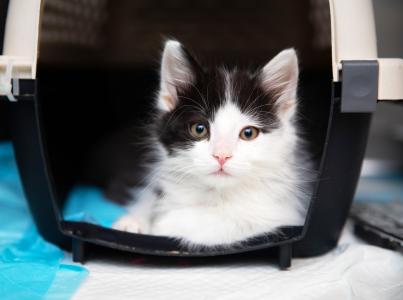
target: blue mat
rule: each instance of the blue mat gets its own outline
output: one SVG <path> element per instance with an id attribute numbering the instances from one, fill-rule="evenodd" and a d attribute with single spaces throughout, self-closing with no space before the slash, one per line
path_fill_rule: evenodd
<path id="1" fill-rule="evenodd" d="M 82 221 L 110 228 L 116 220 L 127 212 L 123 207 L 105 198 L 99 188 L 88 186 L 77 186 L 70 193 L 66 202 L 63 213 L 64 219 L 70 221 Z"/>
<path id="2" fill-rule="evenodd" d="M 70 299 L 88 273 L 86 269 L 80 266 L 61 263 L 65 253 L 57 247 L 43 240 L 35 228 L 23 194 L 21 184 L 16 166 L 11 143 L 0 143 L 0 300 L 25 299 L 33 300 L 40 299 Z"/>

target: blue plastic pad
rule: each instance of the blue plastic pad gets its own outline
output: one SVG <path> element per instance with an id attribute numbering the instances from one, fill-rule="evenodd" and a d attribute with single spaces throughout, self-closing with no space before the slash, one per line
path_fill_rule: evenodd
<path id="1" fill-rule="evenodd" d="M 31 218 L 23 192 L 16 165 L 11 143 L 0 143 L 0 296 L 1 300 L 16 299 L 70 299 L 88 272 L 85 268 L 75 265 L 69 265 L 61 263 L 65 253 L 57 247 L 45 241 L 38 233 Z"/>
<path id="2" fill-rule="evenodd" d="M 126 210 L 121 206 L 112 202 L 103 196 L 102 192 L 98 188 L 89 186 L 76 186 L 71 192 L 65 206 L 63 215 L 65 220 L 72 221 L 82 221 L 103 226 L 104 227 L 110 228 L 115 221 L 122 215 L 126 214 Z"/>

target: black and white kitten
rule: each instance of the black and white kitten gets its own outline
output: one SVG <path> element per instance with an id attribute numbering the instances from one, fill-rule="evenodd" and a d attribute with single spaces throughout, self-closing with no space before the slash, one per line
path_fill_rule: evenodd
<path id="1" fill-rule="evenodd" d="M 303 225 L 311 192 L 306 179 L 309 174 L 309 163 L 301 150 L 302 142 L 298 137 L 294 119 L 297 106 L 298 60 L 294 49 L 288 49 L 281 52 L 259 71 L 254 73 L 237 69 L 229 70 L 223 67 L 205 71 L 178 41 L 167 41 L 162 55 L 160 87 L 157 100 L 158 116 L 153 125 L 150 141 L 155 151 L 149 153 L 156 156 L 146 177 L 147 187 L 130 190 L 133 200 L 128 207 L 129 213 L 118 220 L 113 228 L 130 232 L 174 237 L 189 245 L 229 245 L 265 233 L 275 232 L 278 227 L 286 225 Z"/>

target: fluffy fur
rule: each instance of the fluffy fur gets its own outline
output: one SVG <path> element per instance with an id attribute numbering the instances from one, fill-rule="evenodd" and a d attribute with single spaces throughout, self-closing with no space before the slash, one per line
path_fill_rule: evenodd
<path id="1" fill-rule="evenodd" d="M 298 138 L 295 117 L 297 106 L 298 62 L 294 49 L 284 50 L 258 71 L 253 73 L 235 69 L 229 70 L 223 67 L 206 70 L 176 41 L 167 41 L 162 57 L 160 87 L 157 99 L 158 115 L 151 129 L 149 144 L 153 146 L 152 154 L 155 158 L 146 177 L 147 186 L 130 190 L 133 200 L 129 206 L 129 213 L 114 224 L 114 228 L 131 232 L 167 236 L 178 238 L 185 244 L 195 246 L 230 245 L 264 233 L 272 233 L 284 225 L 303 225 L 311 191 L 307 179 L 311 171 L 309 163 L 302 149 L 302 141 Z M 199 121 L 208 127 L 208 136 L 202 140 L 196 139 L 189 133 L 189 125 Z M 254 140 L 240 139 L 240 131 L 247 126 L 257 127 L 260 132 Z M 217 157 L 224 158 L 225 162 L 222 166 Z"/>

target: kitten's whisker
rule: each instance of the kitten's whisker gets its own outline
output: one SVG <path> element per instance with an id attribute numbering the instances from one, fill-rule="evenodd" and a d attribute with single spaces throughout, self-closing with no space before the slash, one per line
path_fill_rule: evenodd
<path id="1" fill-rule="evenodd" d="M 203 102 L 206 108 L 210 108 L 209 107 L 207 103 L 206 100 L 203 96 L 199 89 L 198 90 L 197 86 L 192 83 L 190 83 L 196 90 L 201 98 L 201 99 Z"/>

